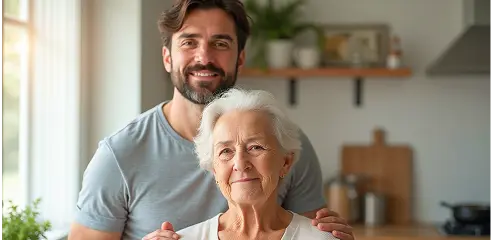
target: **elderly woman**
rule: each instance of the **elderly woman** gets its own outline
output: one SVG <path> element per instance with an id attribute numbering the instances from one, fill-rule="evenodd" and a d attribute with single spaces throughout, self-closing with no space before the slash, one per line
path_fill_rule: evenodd
<path id="1" fill-rule="evenodd" d="M 321 231 L 311 224 L 311 220 L 305 217 L 284 209 L 277 203 L 277 189 L 280 183 L 297 159 L 301 148 L 299 138 L 298 128 L 279 107 L 272 95 L 263 91 L 248 91 L 233 89 L 211 103 L 205 108 L 198 134 L 195 139 L 196 151 L 200 161 L 199 165 L 214 175 L 217 185 L 228 202 L 229 209 L 208 220 L 186 228 L 176 232 L 184 239 L 235 239 L 280 239 L 284 240 L 297 239 L 336 239 L 331 233 Z"/>

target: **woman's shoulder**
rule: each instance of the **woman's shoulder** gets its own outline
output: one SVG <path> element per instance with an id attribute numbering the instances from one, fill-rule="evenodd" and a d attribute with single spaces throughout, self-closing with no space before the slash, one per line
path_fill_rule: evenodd
<path id="1" fill-rule="evenodd" d="M 218 238 L 209 237 L 211 236 L 215 236 L 217 231 L 217 229 L 213 229 L 218 223 L 218 221 L 219 215 L 202 222 L 193 225 L 180 230 L 176 232 L 181 238 L 179 239 L 184 240 L 192 240 L 196 239 L 209 240 L 214 240 Z"/>
<path id="2" fill-rule="evenodd" d="M 334 237 L 331 232 L 325 232 L 320 230 L 316 227 L 312 225 L 312 220 L 304 216 L 294 213 L 293 212 L 294 215 L 291 224 L 297 226 L 294 236 L 292 239 L 308 239 L 331 240 L 338 240 L 338 238 Z"/>

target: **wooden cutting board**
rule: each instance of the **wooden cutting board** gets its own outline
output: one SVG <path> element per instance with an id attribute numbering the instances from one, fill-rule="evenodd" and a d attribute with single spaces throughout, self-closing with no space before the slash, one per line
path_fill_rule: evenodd
<path id="1" fill-rule="evenodd" d="M 386 224 L 409 224 L 412 220 L 412 206 L 411 202 L 412 198 L 413 167 L 412 160 L 412 151 L 410 147 L 406 145 L 386 145 L 384 130 L 379 129 L 375 129 L 373 133 L 373 142 L 366 145 L 344 145 L 342 149 L 341 158 L 342 173 L 347 174 L 352 173 L 361 174 L 367 177 L 359 182 L 360 193 L 363 194 L 367 191 L 374 191 L 385 194 L 386 199 Z"/>

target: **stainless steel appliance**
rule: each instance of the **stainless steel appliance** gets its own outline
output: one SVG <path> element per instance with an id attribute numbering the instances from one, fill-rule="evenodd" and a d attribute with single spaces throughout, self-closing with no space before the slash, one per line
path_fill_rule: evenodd
<path id="1" fill-rule="evenodd" d="M 353 174 L 344 175 L 338 174 L 333 178 L 328 181 L 326 187 L 328 208 L 333 210 L 337 212 L 341 217 L 345 219 L 350 223 L 354 223 L 359 221 L 361 213 L 360 210 L 361 205 L 360 197 L 356 185 L 358 181 L 360 176 Z"/>
<path id="2" fill-rule="evenodd" d="M 385 213 L 385 196 L 379 193 L 371 192 L 366 192 L 364 200 L 364 222 L 366 226 L 373 226 L 382 225 L 386 223 Z"/>
<path id="3" fill-rule="evenodd" d="M 428 74 L 433 75 L 440 75 L 483 74 L 489 76 L 490 70 L 490 60 L 489 56 L 490 46 L 490 0 L 463 0 L 464 18 L 464 22 L 466 26 L 462 33 L 454 39 L 443 53 L 431 64 L 427 70 Z"/>
<path id="4" fill-rule="evenodd" d="M 444 223 L 440 229 L 440 232 L 444 235 L 453 236 L 451 235 L 468 236 L 490 236 L 490 224 L 488 223 L 474 224 L 466 224 L 460 223 L 452 219 Z"/>
<path id="5" fill-rule="evenodd" d="M 450 235 L 471 236 L 490 236 L 490 205 L 486 203 L 487 204 L 477 203 L 470 203 L 450 204 L 442 200 L 441 205 L 451 210 L 452 218 L 447 221 L 441 226 L 440 231 L 442 234 L 452 236 Z"/>

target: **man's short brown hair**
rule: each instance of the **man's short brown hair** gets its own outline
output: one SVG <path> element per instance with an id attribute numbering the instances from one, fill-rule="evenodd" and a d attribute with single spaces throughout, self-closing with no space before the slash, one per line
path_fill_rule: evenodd
<path id="1" fill-rule="evenodd" d="M 216 8 L 221 9 L 230 15 L 234 21 L 236 33 L 238 41 L 238 47 L 239 53 L 243 50 L 250 33 L 250 29 L 249 18 L 245 10 L 244 6 L 240 0 L 176 0 L 173 6 L 169 9 L 163 12 L 158 22 L 158 26 L 161 34 L 163 45 L 169 48 L 171 47 L 171 39 L 173 34 L 180 30 L 186 17 L 192 10 L 199 9 L 211 9 Z"/>

